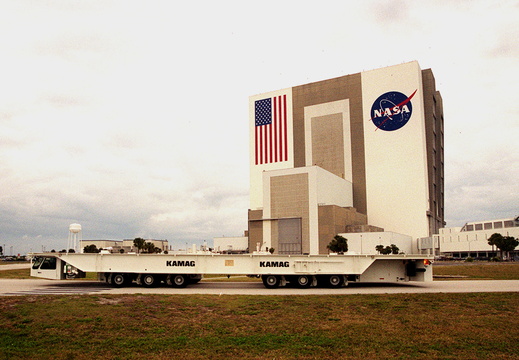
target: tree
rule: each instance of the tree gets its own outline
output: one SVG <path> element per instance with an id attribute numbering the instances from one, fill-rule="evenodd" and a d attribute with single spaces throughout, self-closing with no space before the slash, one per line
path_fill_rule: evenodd
<path id="1" fill-rule="evenodd" d="M 149 253 L 154 253 L 155 251 L 155 245 L 151 242 L 145 242 L 145 243 L 142 249 L 146 252 Z"/>
<path id="2" fill-rule="evenodd" d="M 336 253 L 343 254 L 348 251 L 348 248 L 347 239 L 339 235 L 336 235 L 332 241 L 327 245 L 327 248 L 331 251 Z"/>
<path id="3" fill-rule="evenodd" d="M 389 246 L 377 245 L 375 248 L 379 253 L 384 255 L 391 254 L 398 254 L 400 249 L 394 244 L 392 244 Z"/>
<path id="4" fill-rule="evenodd" d="M 498 233 L 493 233 L 488 239 L 488 244 L 492 246 L 496 246 L 500 251 L 500 256 L 502 260 L 504 253 L 508 254 L 508 252 L 513 251 L 519 244 L 518 240 L 511 236 L 503 236 Z"/>
<path id="5" fill-rule="evenodd" d="M 397 254 L 399 253 L 399 249 L 395 244 L 391 244 L 390 247 L 392 255 L 393 254 Z"/>
<path id="6" fill-rule="evenodd" d="M 95 244 L 91 244 L 84 247 L 83 252 L 86 253 L 99 253 L 99 248 L 98 250 Z"/>
<path id="7" fill-rule="evenodd" d="M 375 248 L 378 253 L 382 254 L 382 253 L 384 250 L 384 246 L 382 245 L 377 245 Z"/>
<path id="8" fill-rule="evenodd" d="M 142 238 L 135 238 L 133 242 L 134 246 L 136 247 L 138 252 L 140 252 L 140 250 L 144 249 L 145 245 L 145 240 Z"/>
<path id="9" fill-rule="evenodd" d="M 3 248 L 4 247 L 0 246 L 0 256 L 3 256 Z"/>

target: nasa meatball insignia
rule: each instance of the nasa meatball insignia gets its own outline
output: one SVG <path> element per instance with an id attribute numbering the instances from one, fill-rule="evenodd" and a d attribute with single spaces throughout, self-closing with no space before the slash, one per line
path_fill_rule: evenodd
<path id="1" fill-rule="evenodd" d="M 393 131 L 402 128 L 411 118 L 413 108 L 411 100 L 418 90 L 416 90 L 408 97 L 401 92 L 393 91 L 385 93 L 377 98 L 374 102 L 371 109 L 371 120 L 376 127 L 375 131 L 379 129 L 386 131 Z"/>

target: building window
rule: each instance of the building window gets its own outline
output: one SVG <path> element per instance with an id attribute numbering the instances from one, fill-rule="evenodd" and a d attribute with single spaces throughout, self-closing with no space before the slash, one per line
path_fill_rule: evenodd
<path id="1" fill-rule="evenodd" d="M 492 229 L 492 223 L 485 223 L 484 225 L 484 229 L 487 230 Z"/>
<path id="2" fill-rule="evenodd" d="M 503 226 L 502 222 L 500 221 L 496 222 L 494 222 L 494 229 L 502 228 Z"/>
<path id="3" fill-rule="evenodd" d="M 511 220 L 506 220 L 508 221 L 504 221 L 504 226 L 505 228 L 514 227 L 514 222 Z"/>
<path id="4" fill-rule="evenodd" d="M 483 230 L 483 224 L 475 224 L 475 229 L 476 231 L 481 230 Z"/>
<path id="5" fill-rule="evenodd" d="M 474 225 L 466 225 L 466 231 L 473 231 L 474 229 Z"/>

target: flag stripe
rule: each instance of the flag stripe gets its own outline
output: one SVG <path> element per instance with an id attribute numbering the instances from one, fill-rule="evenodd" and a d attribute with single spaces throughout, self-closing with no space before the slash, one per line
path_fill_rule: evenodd
<path id="1" fill-rule="evenodd" d="M 288 161 L 288 144 L 287 125 L 287 108 L 286 95 L 287 94 L 283 95 L 284 109 L 284 119 L 283 123 L 284 131 L 284 161 Z"/>

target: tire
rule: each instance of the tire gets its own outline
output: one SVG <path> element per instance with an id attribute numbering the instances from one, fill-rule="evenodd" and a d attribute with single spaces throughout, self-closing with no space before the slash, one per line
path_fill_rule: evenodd
<path id="1" fill-rule="evenodd" d="M 328 287 L 333 288 L 339 288 L 343 286 L 344 284 L 344 276 L 340 275 L 331 275 L 327 277 L 327 283 Z"/>
<path id="2" fill-rule="evenodd" d="M 111 284 L 116 287 L 121 287 L 126 286 L 128 282 L 127 280 L 127 276 L 126 276 L 123 274 L 111 274 Z"/>
<path id="3" fill-rule="evenodd" d="M 189 284 L 195 284 L 199 283 L 202 279 L 202 275 L 200 274 L 190 274 L 192 275 L 187 275 L 188 277 Z"/>
<path id="4" fill-rule="evenodd" d="M 281 280 L 280 276 L 274 275 L 263 275 L 262 278 L 263 283 L 266 288 L 271 289 L 277 288 L 280 286 Z"/>
<path id="5" fill-rule="evenodd" d="M 144 274 L 142 275 L 141 276 L 141 284 L 145 287 L 152 288 L 150 287 L 155 287 L 158 285 L 159 281 L 158 276 L 155 274 Z"/>
<path id="6" fill-rule="evenodd" d="M 295 282 L 298 288 L 306 288 L 310 287 L 313 281 L 312 276 L 308 275 L 300 275 L 295 278 Z"/>
<path id="7" fill-rule="evenodd" d="M 181 288 L 185 288 L 188 284 L 188 279 L 186 275 L 176 274 L 172 274 L 167 276 L 166 281 L 167 285 L 174 287 Z"/>

